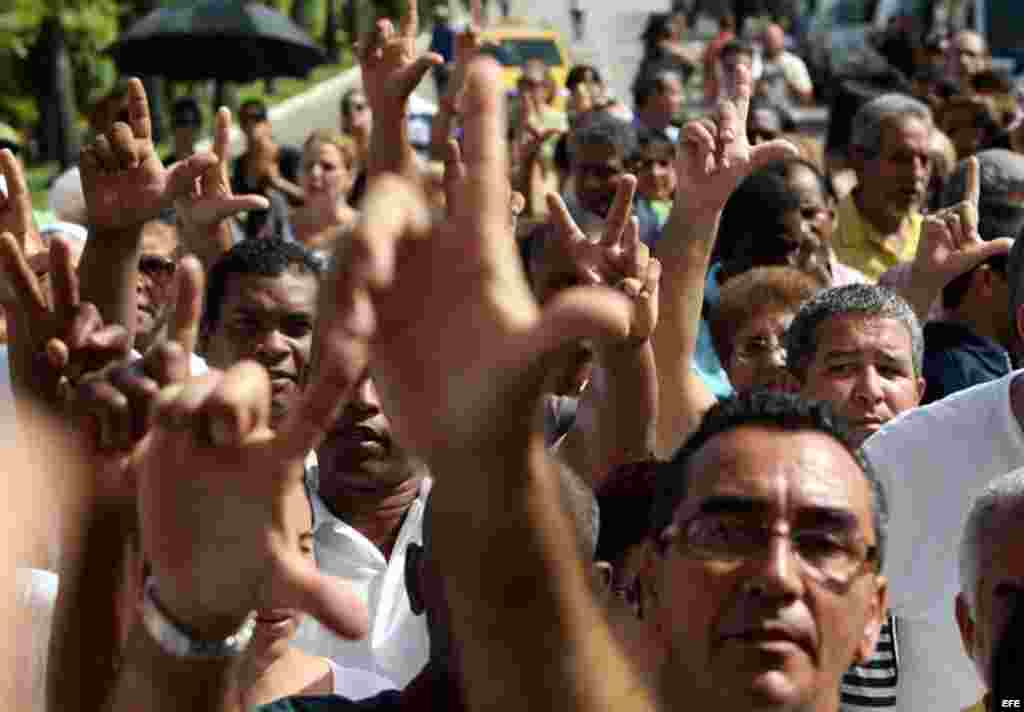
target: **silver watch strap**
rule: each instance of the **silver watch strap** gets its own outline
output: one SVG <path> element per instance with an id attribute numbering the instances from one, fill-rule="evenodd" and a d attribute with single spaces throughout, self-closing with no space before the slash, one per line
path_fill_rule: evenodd
<path id="1" fill-rule="evenodd" d="M 254 619 L 250 616 L 235 633 L 222 640 L 210 641 L 195 640 L 182 630 L 161 608 L 156 597 L 155 580 L 151 577 L 146 580 L 141 608 L 142 622 L 149 634 L 162 650 L 173 657 L 185 659 L 223 659 L 235 657 L 244 651 L 253 635 Z"/>

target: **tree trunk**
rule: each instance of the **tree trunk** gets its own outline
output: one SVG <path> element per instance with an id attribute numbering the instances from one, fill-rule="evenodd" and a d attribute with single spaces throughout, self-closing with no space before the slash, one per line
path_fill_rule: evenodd
<path id="1" fill-rule="evenodd" d="M 44 20 L 29 63 L 34 69 L 33 83 L 42 90 L 38 99 L 40 118 L 39 136 L 41 157 L 45 160 L 57 160 L 63 170 L 76 163 L 79 148 L 75 128 L 77 112 L 73 82 L 73 74 L 62 25 L 58 17 L 52 16 Z"/>
<path id="2" fill-rule="evenodd" d="M 313 23 L 312 0 L 294 0 L 291 11 L 291 18 L 295 24 L 307 33 L 311 33 Z"/>
<path id="3" fill-rule="evenodd" d="M 337 36 L 338 22 L 336 0 L 325 0 L 326 4 L 326 15 L 325 22 L 324 39 L 323 43 L 327 57 L 329 63 L 335 64 L 340 61 L 339 45 Z"/>

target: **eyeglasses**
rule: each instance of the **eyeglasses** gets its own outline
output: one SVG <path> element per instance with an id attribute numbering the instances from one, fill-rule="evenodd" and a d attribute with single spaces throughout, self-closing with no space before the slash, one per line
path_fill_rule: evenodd
<path id="1" fill-rule="evenodd" d="M 764 525 L 763 521 L 731 513 L 702 512 L 683 522 L 670 525 L 662 534 L 663 543 L 674 541 L 683 553 L 701 559 L 732 563 L 737 563 L 764 556 L 769 552 L 770 542 L 776 535 L 789 539 L 792 550 L 808 575 L 818 582 L 836 586 L 846 586 L 868 566 L 877 563 L 877 546 L 867 544 L 861 534 L 848 525 L 826 525 L 814 528 L 799 529 L 784 533 Z"/>
<path id="2" fill-rule="evenodd" d="M 784 363 L 786 354 L 786 346 L 778 339 L 771 339 L 764 337 L 756 337 L 736 346 L 735 353 L 738 360 L 749 363 L 766 361 L 773 358 L 780 353 Z"/>
<path id="3" fill-rule="evenodd" d="M 176 265 L 175 261 L 168 258 L 156 255 L 142 255 L 139 260 L 138 266 L 140 273 L 144 274 L 155 281 L 162 283 L 168 282 L 174 275 L 176 271 Z"/>

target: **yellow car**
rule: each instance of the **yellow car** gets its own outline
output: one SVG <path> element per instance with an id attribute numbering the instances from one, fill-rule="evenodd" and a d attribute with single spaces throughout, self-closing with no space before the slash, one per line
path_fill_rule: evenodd
<path id="1" fill-rule="evenodd" d="M 556 30 L 538 29 L 525 24 L 507 20 L 504 24 L 491 27 L 482 33 L 482 39 L 485 45 L 494 45 L 491 52 L 503 66 L 503 81 L 508 93 L 516 93 L 523 66 L 528 60 L 538 59 L 548 66 L 559 90 L 559 94 L 555 102 L 555 107 L 564 110 L 565 100 L 564 86 L 571 64 L 570 53 L 560 34 Z"/>

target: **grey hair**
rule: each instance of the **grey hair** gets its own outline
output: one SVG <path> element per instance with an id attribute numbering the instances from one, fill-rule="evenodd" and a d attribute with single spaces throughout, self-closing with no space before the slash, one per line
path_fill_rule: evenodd
<path id="1" fill-rule="evenodd" d="M 915 377 L 921 377 L 924 345 L 921 326 L 913 310 L 907 302 L 892 290 L 877 285 L 863 284 L 851 284 L 823 290 L 804 303 L 786 332 L 787 368 L 801 382 L 805 380 L 806 370 L 815 357 L 818 348 L 817 335 L 819 325 L 834 317 L 851 314 L 868 317 L 896 319 L 905 326 L 911 338 L 912 358 Z"/>
<path id="2" fill-rule="evenodd" d="M 850 145 L 857 147 L 870 159 L 877 157 L 881 153 L 883 128 L 886 122 L 896 118 L 903 120 L 910 118 L 920 119 L 931 127 L 933 123 L 932 111 L 925 104 L 909 96 L 898 93 L 888 93 L 877 97 L 862 106 L 852 119 Z"/>
<path id="3" fill-rule="evenodd" d="M 1004 530 L 1000 526 L 1000 515 L 1024 506 L 1024 468 L 1020 468 L 994 479 L 974 498 L 964 527 L 959 550 L 959 571 L 961 591 L 973 618 L 977 602 L 977 586 L 981 562 L 986 552 L 991 550 L 992 538 Z"/>

